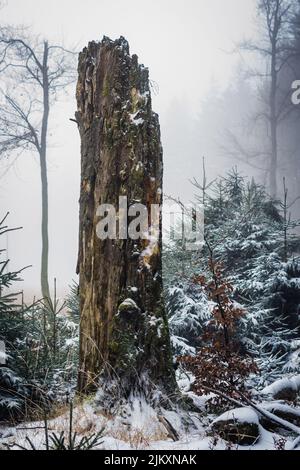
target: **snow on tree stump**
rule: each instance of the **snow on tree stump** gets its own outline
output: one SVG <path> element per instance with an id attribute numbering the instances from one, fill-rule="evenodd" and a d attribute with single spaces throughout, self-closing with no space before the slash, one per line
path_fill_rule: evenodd
<path id="1" fill-rule="evenodd" d="M 259 425 L 259 420 L 257 414 L 250 408 L 237 408 L 239 409 L 230 410 L 219 417 L 211 424 L 211 430 L 226 441 L 243 446 L 253 445 L 258 441 L 260 436 Z"/>
<path id="2" fill-rule="evenodd" d="M 151 204 L 162 204 L 162 182 L 163 168 L 158 115 L 152 111 L 148 69 L 139 64 L 136 55 L 130 56 L 128 42 L 122 37 L 115 41 L 104 37 L 101 43 L 91 42 L 79 56 L 77 95 L 78 110 L 76 116 L 81 138 L 81 167 L 80 230 L 78 268 L 80 283 L 81 321 L 79 390 L 85 393 L 108 384 L 108 393 L 112 394 L 114 382 L 117 395 L 126 396 L 136 390 L 158 390 L 164 394 L 174 393 L 176 385 L 171 355 L 168 325 L 162 297 L 161 232 L 161 216 L 157 224 L 158 236 L 156 240 L 133 239 L 117 236 L 115 240 L 98 238 L 96 231 L 98 222 L 97 209 L 100 204 L 112 204 L 120 217 L 119 197 L 127 197 L 126 211 L 132 204 L 143 204 L 151 215 Z M 149 216 L 147 225 L 149 230 L 153 229 Z"/>

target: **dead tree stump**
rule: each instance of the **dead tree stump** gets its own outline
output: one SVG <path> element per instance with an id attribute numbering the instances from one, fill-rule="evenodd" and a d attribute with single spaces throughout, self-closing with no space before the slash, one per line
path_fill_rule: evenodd
<path id="1" fill-rule="evenodd" d="M 123 38 L 113 41 L 104 37 L 101 43 L 91 42 L 79 56 L 77 95 L 78 110 L 76 116 L 81 138 L 81 167 L 80 230 L 78 267 L 80 278 L 80 294 L 81 314 L 79 391 L 86 393 L 100 386 L 111 395 L 125 397 L 140 390 L 151 399 L 156 396 L 174 393 L 176 385 L 172 363 L 168 325 L 162 297 L 161 216 L 158 223 L 159 234 L 156 240 L 122 238 L 118 236 L 114 239 L 100 239 L 97 235 L 97 225 L 100 219 L 96 212 L 100 204 L 112 204 L 120 218 L 119 197 L 127 197 L 127 208 L 134 204 L 143 204 L 148 210 L 147 228 L 151 230 L 151 204 L 162 204 L 162 178 L 163 174 L 162 151 L 158 116 L 152 110 L 148 69 L 139 64 L 136 55 L 130 56 L 128 42 Z"/>

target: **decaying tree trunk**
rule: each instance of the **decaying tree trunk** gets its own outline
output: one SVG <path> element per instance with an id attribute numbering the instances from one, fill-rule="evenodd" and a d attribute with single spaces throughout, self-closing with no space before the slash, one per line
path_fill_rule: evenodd
<path id="1" fill-rule="evenodd" d="M 168 326 L 162 298 L 161 247 L 161 220 L 159 220 L 159 236 L 157 240 L 108 239 L 104 240 L 97 236 L 96 227 L 100 219 L 96 212 L 100 204 L 112 204 L 118 212 L 119 196 L 128 196 L 128 207 L 135 203 L 144 204 L 148 209 L 149 217 L 151 204 L 162 204 L 162 152 L 158 117 L 152 110 L 148 71 L 143 65 L 139 65 L 137 55 L 130 56 L 128 42 L 123 38 L 113 41 L 104 37 L 101 43 L 90 42 L 80 55 L 77 94 L 78 111 L 76 117 L 80 129 L 82 162 L 81 168 L 80 229 L 78 268 L 80 279 L 81 324 L 79 390 L 85 393 L 95 389 L 100 384 L 109 384 L 109 394 L 124 397 L 135 391 L 141 390 L 152 395 L 154 390 L 167 394 L 173 393 L 176 388 L 171 357 Z M 147 227 L 151 228 L 150 216 Z"/>

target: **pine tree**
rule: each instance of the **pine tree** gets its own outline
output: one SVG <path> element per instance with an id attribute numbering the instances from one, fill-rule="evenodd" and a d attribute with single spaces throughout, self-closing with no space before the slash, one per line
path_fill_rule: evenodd
<path id="1" fill-rule="evenodd" d="M 1 351 L 5 356 L 5 365 L 0 366 L 0 420 L 12 419 L 18 415 L 24 410 L 25 399 L 29 396 L 29 391 L 19 374 L 15 362 L 15 350 L 16 344 L 21 334 L 22 326 L 22 311 L 21 306 L 17 304 L 18 298 L 18 294 L 11 291 L 12 286 L 20 280 L 20 274 L 22 270 L 17 272 L 9 271 L 9 260 L 3 258 L 5 254 L 5 250 L 1 248 L 0 253 L 0 339 L 5 345 L 5 351 Z M 15 229 L 10 229 L 6 224 L 8 212 L 0 222 L 0 243 L 4 234 Z"/>
<path id="2" fill-rule="evenodd" d="M 216 182 L 206 198 L 205 217 L 205 236 L 207 243 L 199 256 L 194 256 L 193 272 L 208 277 L 207 261 L 211 255 L 208 247 L 212 248 L 215 260 L 222 263 L 224 274 L 234 288 L 232 295 L 234 300 L 247 311 L 247 315 L 242 317 L 237 329 L 243 348 L 255 357 L 262 374 L 255 376 L 255 381 L 268 382 L 281 375 L 283 370 L 291 370 L 295 365 L 295 351 L 299 346 L 299 281 L 299 259 L 300 239 L 293 229 L 297 224 L 287 214 L 287 200 L 275 201 L 270 198 L 263 187 L 240 176 L 235 168 L 227 175 Z M 177 312 L 176 335 L 182 337 L 185 330 L 185 321 Z M 180 304 L 179 298 L 179 311 L 184 312 L 185 306 Z M 179 275 L 176 282 L 186 282 Z M 177 309 L 174 305 L 174 315 Z M 174 252 L 174 259 L 178 258 Z M 201 301 L 203 307 L 206 303 Z M 200 331 L 205 325 L 200 326 Z M 190 342 L 186 346 L 194 344 Z"/>

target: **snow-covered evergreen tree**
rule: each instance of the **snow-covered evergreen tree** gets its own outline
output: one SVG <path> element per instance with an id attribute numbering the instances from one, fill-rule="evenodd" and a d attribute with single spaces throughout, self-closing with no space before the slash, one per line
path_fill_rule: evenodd
<path id="1" fill-rule="evenodd" d="M 212 250 L 215 259 L 221 262 L 226 276 L 234 287 L 234 299 L 248 312 L 240 321 L 239 333 L 246 350 L 256 358 L 261 371 L 260 379 L 264 384 L 282 374 L 283 370 L 295 370 L 299 365 L 297 358 L 297 348 L 299 348 L 299 320 L 300 300 L 299 283 L 300 273 L 299 266 L 300 240 L 294 229 L 298 222 L 287 221 L 284 203 L 272 200 L 261 186 L 244 178 L 234 169 L 227 176 L 216 181 L 210 194 L 206 195 L 205 216 L 205 231 L 206 245 L 198 257 L 193 253 L 189 271 L 187 275 L 182 276 L 182 262 L 175 249 L 172 260 L 174 264 L 179 258 L 176 282 L 167 292 L 171 329 L 177 337 L 185 338 L 183 351 L 188 351 L 188 346 L 197 346 L 196 338 L 201 334 L 203 322 L 209 315 L 209 304 L 204 293 L 196 293 L 195 286 L 190 287 L 191 272 L 207 275 L 207 261 Z"/>
<path id="2" fill-rule="evenodd" d="M 12 289 L 20 278 L 20 272 L 9 272 L 9 261 L 4 258 L 5 250 L 0 250 L 0 271 L 0 339 L 5 345 L 5 364 L 0 365 L 0 419 L 4 419 L 22 417 L 26 411 L 34 412 L 36 410 L 47 409 L 53 400 L 66 400 L 76 387 L 78 361 L 79 317 L 79 306 L 77 292 L 77 286 L 72 285 L 66 301 L 62 303 L 57 300 L 55 295 L 50 304 L 39 301 L 27 306 L 23 300 L 20 292 L 16 294 Z M 0 224 L 0 237 L 9 229 L 5 224 L 5 217 Z"/>
<path id="3" fill-rule="evenodd" d="M 0 339 L 4 347 L 0 369 L 0 420 L 4 420 L 15 417 L 24 409 L 24 401 L 29 395 L 29 391 L 15 364 L 15 346 L 21 333 L 22 327 L 22 310 L 17 301 L 18 295 L 10 290 L 20 278 L 19 276 L 21 271 L 17 272 L 13 272 L 8 270 L 9 260 L 5 259 L 5 250 L 0 248 Z M 10 230 L 6 224 L 8 214 L 0 221 L 0 238 Z"/>
<path id="4" fill-rule="evenodd" d="M 241 333 L 246 347 L 257 357 L 261 370 L 262 380 L 270 380 L 282 372 L 282 367 L 288 357 L 292 352 L 292 338 L 297 338 L 299 324 L 298 311 L 300 301 L 298 283 L 298 258 L 300 245 L 299 238 L 294 232 L 287 232 L 285 219 L 281 210 L 283 206 L 279 201 L 274 201 L 269 198 L 264 189 L 253 181 L 247 182 L 234 169 L 222 182 L 223 193 L 222 198 L 211 197 L 207 213 L 207 224 L 206 228 L 210 241 L 214 246 L 214 255 L 223 262 L 228 276 L 235 288 L 235 298 L 249 311 L 242 323 Z M 223 210 L 220 218 L 220 206 Z M 288 255 L 289 261 L 285 260 Z"/>
<path id="5" fill-rule="evenodd" d="M 194 354 L 196 350 L 202 330 L 210 315 L 207 297 L 203 289 L 192 282 L 192 278 L 198 271 L 199 262 L 198 255 L 185 249 L 184 242 L 185 241 L 176 236 L 176 240 L 164 247 L 163 256 L 163 267 L 165 298 L 170 328 L 173 351 L 175 355 Z"/>

